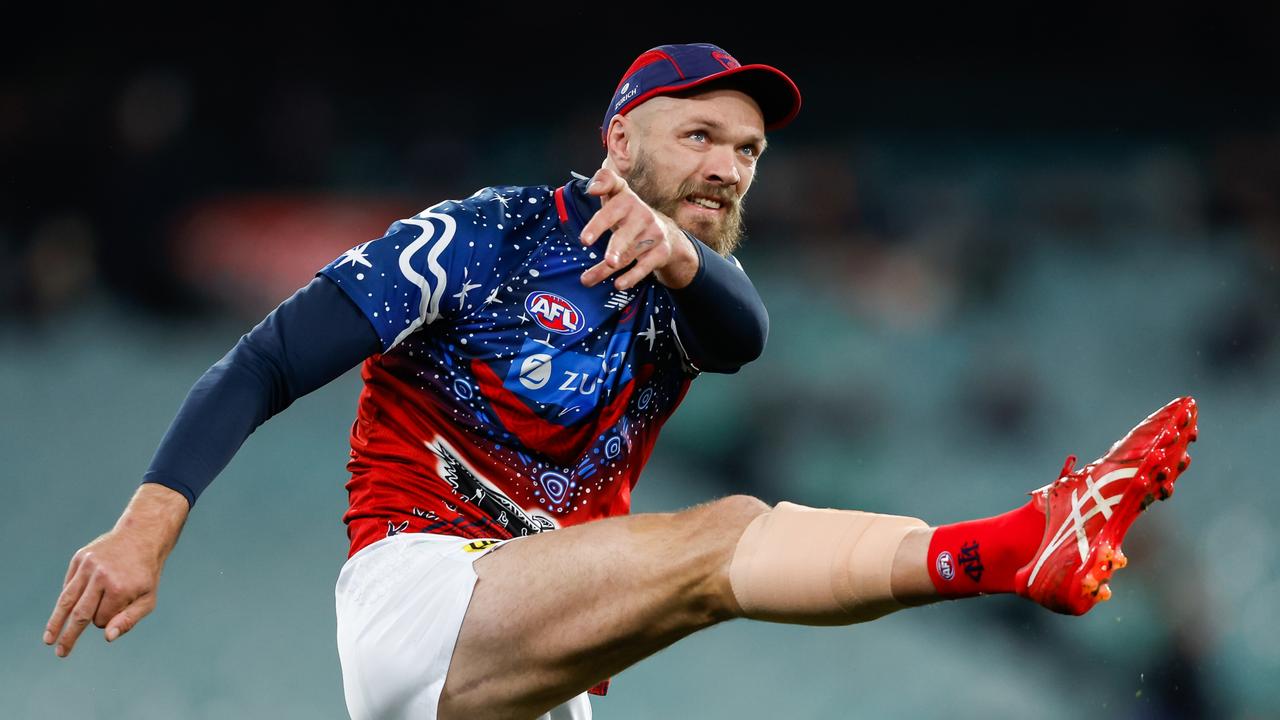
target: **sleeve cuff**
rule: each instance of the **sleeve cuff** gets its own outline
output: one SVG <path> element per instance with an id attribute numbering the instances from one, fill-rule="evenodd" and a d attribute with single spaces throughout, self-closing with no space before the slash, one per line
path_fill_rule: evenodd
<path id="1" fill-rule="evenodd" d="M 192 489 L 186 484 L 163 475 L 154 471 L 150 471 L 143 475 L 142 483 L 145 484 L 149 483 L 158 484 L 180 493 L 187 499 L 189 507 L 194 507 L 196 496 Z"/>

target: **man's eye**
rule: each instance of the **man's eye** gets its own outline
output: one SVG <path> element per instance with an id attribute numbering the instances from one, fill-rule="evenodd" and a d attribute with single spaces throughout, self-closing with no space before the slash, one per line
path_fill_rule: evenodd
<path id="1" fill-rule="evenodd" d="M 741 149 L 743 153 L 750 157 L 754 157 L 758 154 L 756 148 L 752 146 L 746 146 Z"/>
<path id="2" fill-rule="evenodd" d="M 702 132 L 696 132 L 696 131 L 689 134 L 689 138 L 694 140 L 698 142 L 703 142 L 706 138 L 706 134 Z"/>

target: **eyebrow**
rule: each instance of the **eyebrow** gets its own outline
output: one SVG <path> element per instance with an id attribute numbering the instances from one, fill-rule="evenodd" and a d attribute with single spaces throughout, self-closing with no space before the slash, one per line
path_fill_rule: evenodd
<path id="1" fill-rule="evenodd" d="M 709 116 L 695 116 L 688 119 L 685 123 L 704 125 L 716 130 L 725 130 L 726 127 L 724 123 Z M 757 144 L 762 154 L 768 145 L 767 139 L 762 135 L 751 133 L 748 137 L 747 142 Z"/>

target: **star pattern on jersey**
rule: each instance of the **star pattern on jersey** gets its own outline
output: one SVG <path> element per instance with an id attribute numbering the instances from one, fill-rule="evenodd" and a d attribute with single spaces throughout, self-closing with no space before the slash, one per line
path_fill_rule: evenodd
<path id="1" fill-rule="evenodd" d="M 479 283 L 471 283 L 468 278 L 468 273 L 466 268 L 464 268 L 464 280 L 459 292 L 452 295 L 459 300 L 459 310 L 465 305 L 467 295 L 470 291 L 480 287 Z"/>
<path id="2" fill-rule="evenodd" d="M 495 286 L 488 296 L 484 300 L 481 307 L 486 307 L 492 304 L 503 304 L 503 301 L 498 299 L 498 295 L 502 286 Z"/>
<path id="3" fill-rule="evenodd" d="M 339 268 L 349 263 L 353 265 L 359 264 L 369 268 L 373 267 L 365 253 L 366 248 L 374 241 L 368 241 L 357 246 L 345 251 L 341 259 L 334 267 Z"/>
<path id="4" fill-rule="evenodd" d="M 638 337 L 645 338 L 649 342 L 648 349 L 652 352 L 657 336 L 665 333 L 665 331 L 657 329 L 652 313 L 649 317 L 648 329 L 638 334 Z"/>

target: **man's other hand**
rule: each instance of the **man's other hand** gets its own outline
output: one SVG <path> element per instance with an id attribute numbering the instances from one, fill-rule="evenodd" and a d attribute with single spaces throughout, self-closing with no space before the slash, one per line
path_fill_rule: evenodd
<path id="1" fill-rule="evenodd" d="M 61 592 L 45 629 L 43 640 L 46 645 L 55 645 L 55 654 L 62 658 L 69 655 L 81 634 L 91 622 L 97 627 L 105 629 L 105 638 L 109 643 L 130 630 L 155 608 L 158 583 L 165 560 L 175 544 L 189 510 L 189 504 L 183 495 L 161 485 L 145 484 L 140 487 L 114 528 L 80 549 L 71 559 Z"/>

